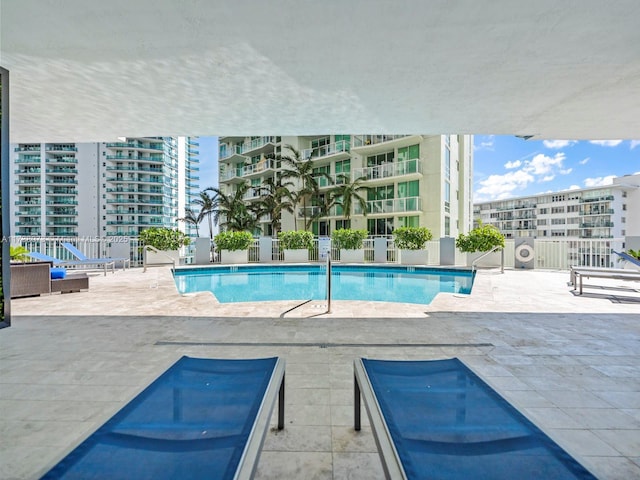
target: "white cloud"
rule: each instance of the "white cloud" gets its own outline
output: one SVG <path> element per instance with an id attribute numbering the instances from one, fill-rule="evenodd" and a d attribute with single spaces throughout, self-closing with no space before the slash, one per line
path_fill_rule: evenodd
<path id="1" fill-rule="evenodd" d="M 622 144 L 622 140 L 618 139 L 616 140 L 593 140 L 589 142 L 589 143 L 605 147 L 613 147 L 618 146 L 621 142 Z"/>
<path id="2" fill-rule="evenodd" d="M 580 161 L 579 162 L 580 165 L 585 165 L 590 159 L 590 157 L 586 157 L 586 158 Z"/>
<path id="3" fill-rule="evenodd" d="M 511 169 L 520 167 L 522 164 L 523 163 L 519 160 L 515 160 L 517 161 L 510 161 L 504 164 L 504 167 L 507 169 Z"/>
<path id="4" fill-rule="evenodd" d="M 476 201 L 480 201 L 483 199 L 503 199 L 512 196 L 514 191 L 526 188 L 531 183 L 536 179 L 530 174 L 522 170 L 517 171 L 509 172 L 503 175 L 491 175 L 487 178 L 479 182 L 480 188 L 475 191 L 477 196 Z"/>
<path id="5" fill-rule="evenodd" d="M 565 175 L 570 174 L 573 170 L 573 168 L 567 168 L 569 169 L 559 170 L 559 172 L 560 174 Z"/>
<path id="6" fill-rule="evenodd" d="M 558 149 L 567 147 L 572 145 L 576 143 L 576 141 L 574 140 L 545 140 L 544 139 L 543 144 L 546 148 L 553 149 Z"/>
<path id="7" fill-rule="evenodd" d="M 541 182 L 545 182 L 553 180 L 555 177 L 555 175 L 549 175 L 544 177 L 539 181 Z"/>
<path id="8" fill-rule="evenodd" d="M 634 149 L 636 146 L 640 145 L 640 140 L 631 140 L 630 143 L 630 149 Z"/>
<path id="9" fill-rule="evenodd" d="M 560 168 L 566 156 L 563 152 L 558 152 L 553 158 L 543 154 L 537 154 L 531 161 L 526 161 L 523 170 L 534 175 L 547 175 L 553 171 L 554 167 Z"/>
<path id="10" fill-rule="evenodd" d="M 495 135 L 488 135 L 487 137 L 486 135 L 482 141 L 481 139 L 479 144 L 474 144 L 474 149 L 476 150 L 480 150 L 484 149 L 489 150 L 493 150 L 494 141 Z"/>
<path id="11" fill-rule="evenodd" d="M 577 190 L 581 188 L 580 186 L 576 185 L 570 185 L 572 186 L 568 187 L 568 190 Z"/>
<path id="12" fill-rule="evenodd" d="M 609 185 L 613 183 L 613 179 L 617 175 L 608 175 L 610 176 L 587 178 L 583 181 L 586 187 L 595 187 Z"/>

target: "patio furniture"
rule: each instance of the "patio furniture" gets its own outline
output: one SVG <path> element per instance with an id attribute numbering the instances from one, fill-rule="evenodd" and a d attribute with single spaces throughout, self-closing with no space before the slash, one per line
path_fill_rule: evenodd
<path id="1" fill-rule="evenodd" d="M 65 293 L 78 292 L 82 290 L 89 290 L 89 277 L 83 273 L 75 273 L 62 278 L 56 279 L 51 279 L 51 293 L 57 293 L 55 292 Z"/>
<path id="2" fill-rule="evenodd" d="M 51 285 L 50 272 L 51 262 L 26 262 L 22 263 L 10 263 L 11 284 L 10 288 L 11 298 L 16 298 L 51 293 Z"/>
<path id="3" fill-rule="evenodd" d="M 91 260 L 86 262 L 78 260 L 74 261 L 61 260 L 57 258 L 37 252 L 29 252 L 27 255 L 37 260 L 50 262 L 54 265 L 63 267 L 67 266 L 72 267 L 92 267 L 90 266 L 101 267 L 104 269 L 104 275 L 106 276 L 108 267 L 111 267 L 113 273 L 115 273 L 115 262 L 107 260 Z"/>
<path id="4" fill-rule="evenodd" d="M 284 428 L 284 360 L 277 358 L 238 360 L 189 358 L 185 355 L 44 475 L 43 479 L 76 478 L 196 479 L 249 479 L 253 477 L 276 399 L 279 407 L 278 429 Z"/>
<path id="5" fill-rule="evenodd" d="M 632 256 L 625 252 L 619 252 L 613 251 L 613 253 L 617 255 L 623 259 L 624 260 L 630 263 L 639 268 L 640 268 L 640 259 L 638 259 Z"/>
<path id="6" fill-rule="evenodd" d="M 91 258 L 88 257 L 82 252 L 69 242 L 63 242 L 62 246 L 66 249 L 77 259 L 84 262 L 100 262 L 108 262 L 121 263 L 123 270 L 130 267 L 130 258 L 122 257 Z"/>
<path id="7" fill-rule="evenodd" d="M 425 361 L 390 361 L 359 359 L 355 361 L 354 424 L 356 431 L 361 429 L 360 396 L 364 401 L 387 479 L 432 479 L 451 480 L 481 478 L 496 480 L 516 479 L 521 480 L 548 478 L 558 479 L 596 479 L 590 473 L 469 369 L 458 358 L 445 360 Z"/>
<path id="8" fill-rule="evenodd" d="M 578 289 L 579 295 L 583 295 L 583 278 L 599 278 L 621 280 L 640 281 L 640 271 L 626 270 L 622 269 L 603 269 L 599 270 L 591 269 L 573 269 L 572 271 L 575 279 L 573 284 L 574 290 Z"/>

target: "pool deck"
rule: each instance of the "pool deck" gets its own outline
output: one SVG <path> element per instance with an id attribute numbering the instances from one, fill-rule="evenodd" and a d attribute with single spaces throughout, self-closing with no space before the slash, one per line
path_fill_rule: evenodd
<path id="1" fill-rule="evenodd" d="M 361 432 L 353 430 L 353 360 L 359 357 L 391 359 L 432 359 L 458 357 L 600 479 L 640 479 L 640 282 L 593 279 L 580 297 L 567 284 L 569 272 L 480 270 L 471 295 L 441 294 L 429 305 L 334 301 L 329 315 L 323 302 L 312 302 L 283 315 L 300 302 L 219 304 L 210 293 L 178 295 L 169 268 L 157 267 L 143 273 L 142 268 L 90 276 L 90 291 L 12 300 L 13 320 L 11 328 L 0 330 L 0 401 L 4 410 L 1 418 L 0 479 L 36 479 L 183 355 L 219 358 L 246 358 L 280 356 L 286 359 L 286 430 L 269 430 L 257 470 L 256 479 L 376 479 L 384 476 L 367 419 Z"/>

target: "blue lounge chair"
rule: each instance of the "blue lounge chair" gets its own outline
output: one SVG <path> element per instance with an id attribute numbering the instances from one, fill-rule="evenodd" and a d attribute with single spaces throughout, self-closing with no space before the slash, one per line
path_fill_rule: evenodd
<path id="1" fill-rule="evenodd" d="M 26 255 L 32 258 L 42 261 L 51 262 L 54 266 L 64 267 L 68 266 L 77 268 L 91 266 L 102 267 L 104 270 L 104 275 L 106 276 L 108 267 L 111 267 L 113 273 L 115 270 L 115 261 L 97 260 L 86 261 L 74 260 L 63 260 L 44 254 L 37 252 L 31 252 Z"/>
<path id="2" fill-rule="evenodd" d="M 431 479 L 452 480 L 482 478 L 497 480 L 516 479 L 520 480 L 537 479 L 596 479 L 590 473 L 469 369 L 457 358 L 447 360 L 427 361 L 388 361 L 361 359 L 355 361 L 355 429 L 360 431 L 360 396 L 366 407 L 386 477 L 392 479 Z"/>
<path id="3" fill-rule="evenodd" d="M 84 262 L 107 262 L 122 263 L 123 270 L 126 268 L 130 268 L 130 258 L 122 257 L 91 258 L 88 257 L 82 252 L 73 245 L 67 242 L 63 242 L 62 246 L 66 249 L 77 259 Z"/>
<path id="4" fill-rule="evenodd" d="M 246 360 L 203 359 L 183 357 L 43 476 L 44 479 L 88 478 L 175 479 L 248 479 L 253 477 L 276 399 L 279 399 L 278 429 L 284 428 L 284 360 L 273 358 Z"/>
<path id="5" fill-rule="evenodd" d="M 632 256 L 625 252 L 619 252 L 613 251 L 613 253 L 617 255 L 623 259 L 624 260 L 631 263 L 636 266 L 640 268 L 640 260 Z"/>

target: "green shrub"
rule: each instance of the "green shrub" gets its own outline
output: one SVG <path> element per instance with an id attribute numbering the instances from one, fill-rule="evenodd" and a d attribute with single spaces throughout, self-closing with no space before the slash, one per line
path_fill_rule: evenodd
<path id="1" fill-rule="evenodd" d="M 280 242 L 280 247 L 282 250 L 289 249 L 311 249 L 313 246 L 313 240 L 314 238 L 312 233 L 308 231 L 304 231 L 286 231 L 278 233 L 278 238 Z"/>
<path id="2" fill-rule="evenodd" d="M 368 234 L 367 230 L 363 229 L 359 230 L 349 229 L 337 229 L 332 232 L 331 236 L 336 248 L 351 250 L 362 249 L 364 240 Z"/>
<path id="3" fill-rule="evenodd" d="M 216 251 L 226 250 L 230 251 L 247 250 L 254 240 L 253 235 L 247 231 L 225 231 L 227 232 L 222 232 L 215 236 L 214 240 L 216 247 Z"/>
<path id="4" fill-rule="evenodd" d="M 477 252 L 486 252 L 498 246 L 504 248 L 505 244 L 505 238 L 496 227 L 489 225 L 484 225 L 471 230 L 468 235 L 460 234 L 456 240 L 456 247 L 462 252 L 470 253 Z"/>
<path id="5" fill-rule="evenodd" d="M 31 258 L 27 255 L 30 251 L 23 246 L 10 246 L 10 259 L 15 261 L 19 261 L 26 262 Z"/>
<path id="6" fill-rule="evenodd" d="M 632 250 L 634 249 L 629 249 L 627 252 L 629 255 L 639 260 L 640 260 L 640 249 L 636 251 Z"/>
<path id="7" fill-rule="evenodd" d="M 172 229 L 164 227 L 151 227 L 140 232 L 139 239 L 143 245 L 148 245 L 160 250 L 177 250 L 183 246 L 189 245 L 190 239 L 182 232 L 177 229 Z"/>
<path id="8" fill-rule="evenodd" d="M 401 227 L 393 230 L 394 241 L 397 248 L 405 250 L 418 250 L 423 249 L 427 241 L 432 240 L 432 234 L 428 228 L 424 227 Z"/>

